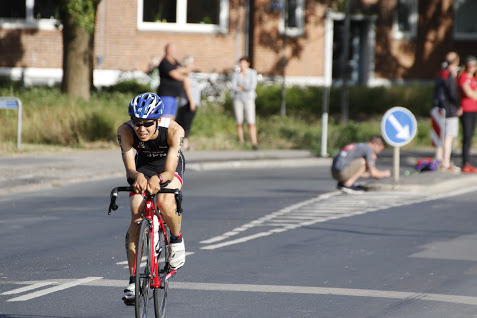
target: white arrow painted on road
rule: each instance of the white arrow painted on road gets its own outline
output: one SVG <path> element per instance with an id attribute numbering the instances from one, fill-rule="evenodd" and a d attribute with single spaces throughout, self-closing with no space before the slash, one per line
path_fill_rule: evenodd
<path id="1" fill-rule="evenodd" d="M 406 140 L 410 138 L 410 130 L 409 125 L 405 125 L 404 128 L 399 121 L 393 116 L 395 115 L 391 115 L 388 117 L 389 121 L 396 130 L 398 132 L 395 137 L 399 139 Z"/>

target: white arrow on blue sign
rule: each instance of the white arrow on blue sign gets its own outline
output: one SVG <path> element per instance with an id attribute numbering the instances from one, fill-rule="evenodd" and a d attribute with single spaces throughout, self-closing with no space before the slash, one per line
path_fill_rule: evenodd
<path id="1" fill-rule="evenodd" d="M 383 137 L 389 145 L 396 147 L 400 147 L 405 145 L 409 143 L 414 137 L 417 131 L 417 124 L 416 120 L 414 116 L 408 109 L 401 107 L 393 107 L 386 112 L 381 122 L 381 130 Z"/>

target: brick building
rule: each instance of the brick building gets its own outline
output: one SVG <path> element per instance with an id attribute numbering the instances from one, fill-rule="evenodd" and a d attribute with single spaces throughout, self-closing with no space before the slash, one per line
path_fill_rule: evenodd
<path id="1" fill-rule="evenodd" d="M 473 17 L 477 9 L 477 0 L 351 0 L 350 10 L 351 14 L 348 44 L 343 45 L 346 21 L 341 5 L 347 1 L 315 0 L 210 0 L 198 1 L 176 0 L 102 0 L 97 11 L 95 37 L 95 85 L 108 85 L 117 81 L 124 72 L 146 72 L 160 61 L 165 43 L 173 42 L 177 45 L 179 56 L 192 55 L 196 57 L 198 67 L 202 73 L 228 73 L 241 55 L 250 55 L 255 70 L 266 76 L 280 76 L 284 73 L 290 83 L 322 85 L 329 76 L 339 82 L 343 71 L 347 69 L 351 83 L 370 85 L 411 80 L 429 80 L 433 77 L 447 51 L 455 50 L 463 56 L 470 54 L 477 55 L 477 20 Z M 28 83 L 45 82 L 50 84 L 62 80 L 62 36 L 61 25 L 58 21 L 55 0 L 17 0 L 0 2 L 0 75 L 6 75 L 16 79 L 23 77 Z M 344 49 L 347 45 L 349 54 L 344 64 Z"/>

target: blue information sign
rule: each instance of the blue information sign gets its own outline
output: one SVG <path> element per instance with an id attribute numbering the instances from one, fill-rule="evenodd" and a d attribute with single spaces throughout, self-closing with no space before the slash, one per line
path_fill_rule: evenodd
<path id="1" fill-rule="evenodd" d="M 386 112 L 381 122 L 381 130 L 383 137 L 389 145 L 396 147 L 400 147 L 405 145 L 409 143 L 414 137 L 417 131 L 417 124 L 416 120 L 414 116 L 408 109 L 401 107 L 393 107 Z"/>
<path id="2" fill-rule="evenodd" d="M 19 150 L 21 146 L 22 116 L 22 105 L 21 100 L 15 97 L 0 97 L 0 109 L 17 109 L 18 111 L 18 118 L 17 139 L 17 147 Z"/>

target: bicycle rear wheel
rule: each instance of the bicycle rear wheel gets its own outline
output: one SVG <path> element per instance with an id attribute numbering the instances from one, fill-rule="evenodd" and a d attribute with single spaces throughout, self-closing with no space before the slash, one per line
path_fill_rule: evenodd
<path id="1" fill-rule="evenodd" d="M 151 251 L 151 244 L 150 225 L 148 220 L 144 219 L 141 224 L 137 247 L 136 262 L 135 300 L 135 308 L 136 318 L 147 318 L 147 311 L 148 307 L 151 275 L 150 271 Z"/>
<path id="2" fill-rule="evenodd" d="M 166 280 L 166 276 L 168 272 L 168 264 L 166 264 L 168 257 L 168 251 L 165 242 L 164 234 L 162 230 L 159 231 L 159 243 L 157 247 L 158 254 L 157 257 L 158 270 L 159 276 L 161 280 L 161 288 L 154 288 L 154 298 L 155 318 L 164 318 L 165 316 L 166 305 L 168 289 L 168 280 Z M 165 235 L 168 235 L 167 226 Z"/>

